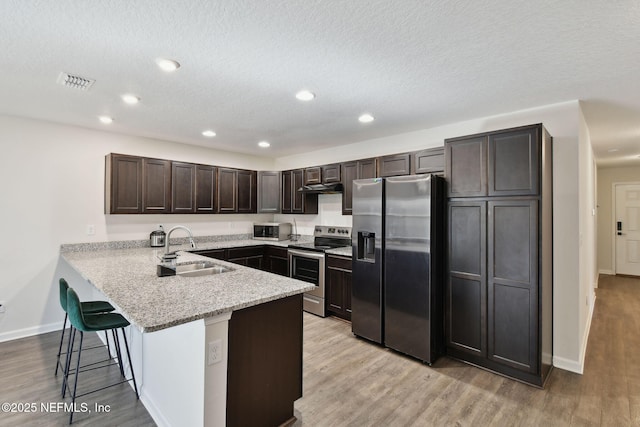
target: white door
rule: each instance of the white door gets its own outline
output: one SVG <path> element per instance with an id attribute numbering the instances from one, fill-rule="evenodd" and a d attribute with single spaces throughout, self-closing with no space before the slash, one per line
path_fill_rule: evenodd
<path id="1" fill-rule="evenodd" d="M 618 184 L 616 187 L 616 215 L 615 219 L 616 255 L 616 273 L 620 274 L 635 275 L 640 276 L 640 184 Z"/>

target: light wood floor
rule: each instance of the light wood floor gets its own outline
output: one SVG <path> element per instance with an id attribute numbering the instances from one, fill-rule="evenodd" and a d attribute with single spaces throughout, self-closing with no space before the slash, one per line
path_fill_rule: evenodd
<path id="1" fill-rule="evenodd" d="M 351 333 L 349 324 L 333 318 L 324 319 L 304 313 L 304 397 L 295 403 L 296 427 L 341 426 L 640 426 L 640 279 L 601 275 L 586 357 L 584 376 L 556 369 L 552 372 L 545 389 L 541 390 L 492 374 L 445 357 L 438 360 L 432 367 L 356 338 Z M 59 337 L 56 332 L 0 344 L 0 402 L 63 402 L 59 394 L 61 376 L 54 377 L 53 372 Z M 74 425 L 97 426 L 154 426 L 153 421 L 128 385 L 122 385 L 82 398 L 92 407 L 95 402 L 111 405 L 111 413 L 75 414 Z M 51 426 L 68 424 L 68 413 L 41 413 L 21 414 L 0 412 L 0 426 Z"/>
<path id="2" fill-rule="evenodd" d="M 640 425 L 640 279 L 601 275 L 587 351 L 584 376 L 557 369 L 553 370 L 544 390 L 536 389 L 445 357 L 440 359 L 431 367 L 409 358 L 353 337 L 349 324 L 331 318 L 323 319 L 305 314 L 304 345 L 304 397 L 295 403 L 296 426 L 583 426 L 625 426 Z"/>

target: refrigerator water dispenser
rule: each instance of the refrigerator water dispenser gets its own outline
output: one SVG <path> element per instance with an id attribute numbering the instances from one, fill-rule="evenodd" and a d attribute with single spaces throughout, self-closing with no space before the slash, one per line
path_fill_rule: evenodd
<path id="1" fill-rule="evenodd" d="M 357 260 L 359 260 L 371 262 L 375 262 L 375 233 L 360 231 L 357 236 L 358 241 L 357 250 Z"/>

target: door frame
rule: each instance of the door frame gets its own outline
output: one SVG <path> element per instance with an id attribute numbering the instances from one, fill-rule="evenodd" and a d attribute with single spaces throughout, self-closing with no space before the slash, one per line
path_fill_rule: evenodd
<path id="1" fill-rule="evenodd" d="M 616 182 L 612 183 L 612 195 L 611 216 L 612 220 L 610 225 L 611 233 L 612 257 L 611 261 L 612 263 L 612 270 L 614 275 L 618 274 L 617 273 L 617 257 L 616 248 L 617 244 L 616 239 L 616 225 L 615 217 L 616 219 L 617 201 L 616 197 L 617 191 L 617 186 L 622 185 L 640 185 L 640 181 L 633 181 L 629 182 Z"/>

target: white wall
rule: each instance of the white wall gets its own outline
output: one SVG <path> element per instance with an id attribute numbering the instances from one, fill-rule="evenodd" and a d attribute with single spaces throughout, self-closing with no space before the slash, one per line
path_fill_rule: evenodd
<path id="1" fill-rule="evenodd" d="M 272 220 L 273 215 L 104 215 L 104 156 L 112 152 L 251 169 L 273 169 L 273 160 L 169 142 L 103 132 L 27 119 L 0 116 L 0 144 L 2 151 L 0 158 L 0 180 L 2 184 L 2 208 L 0 212 L 3 240 L 0 251 L 0 258 L 5 267 L 0 284 L 0 301 L 6 306 L 6 312 L 0 315 L 0 341 L 54 329 L 61 325 L 63 317 L 58 301 L 56 269 L 60 244 L 81 242 L 148 239 L 149 234 L 160 222 L 168 227 L 178 224 L 188 225 L 197 235 L 250 233 L 253 221 Z M 85 227 L 90 224 L 95 225 L 95 235 L 87 236 Z"/>
<path id="2" fill-rule="evenodd" d="M 594 289 L 597 284 L 596 243 L 596 203 L 595 199 L 596 185 L 596 171 L 588 126 L 580 109 L 579 142 L 579 226 L 580 231 L 579 238 L 579 250 L 580 258 L 579 277 L 580 283 L 578 299 L 579 305 L 579 335 L 582 339 L 579 345 L 583 346 L 580 355 L 579 367 L 583 368 L 589 330 L 594 304 L 595 294 Z"/>
<path id="3" fill-rule="evenodd" d="M 640 183 L 640 166 L 627 166 L 625 167 L 599 167 L 597 172 L 598 174 L 597 189 L 597 243 L 597 256 L 599 272 L 606 274 L 614 274 L 615 269 L 614 254 L 614 237 L 615 207 L 613 204 L 613 184 L 618 183 Z"/>
<path id="4" fill-rule="evenodd" d="M 585 216 L 586 207 L 590 204 L 587 193 L 593 194 L 594 178 L 588 134 L 578 100 L 564 103 L 479 119 L 277 159 L 273 161 L 168 142 L 99 132 L 23 119 L 0 117 L 0 139 L 6 154 L 0 161 L 0 176 L 5 183 L 18 182 L 3 199 L 7 204 L 1 215 L 6 228 L 2 255 L 6 263 L 17 267 L 4 275 L 6 280 L 0 286 L 0 301 L 7 301 L 7 313 L 0 318 L 0 340 L 29 332 L 33 333 L 58 320 L 57 295 L 48 295 L 53 283 L 59 244 L 89 241 L 85 233 L 86 224 L 96 225 L 95 241 L 146 238 L 157 223 L 173 224 L 182 222 L 193 228 L 197 234 L 248 232 L 250 222 L 260 220 L 261 215 L 227 216 L 103 216 L 104 154 L 114 152 L 255 169 L 278 170 L 349 160 L 443 145 L 446 138 L 542 122 L 554 138 L 554 364 L 580 373 L 582 366 L 590 309 L 585 303 L 592 269 L 587 250 L 581 250 L 581 243 L 587 247 L 595 243 L 595 228 Z M 350 218 L 340 216 L 339 196 L 322 196 L 318 216 L 276 215 L 276 220 L 297 220 L 300 234 L 308 234 L 315 223 L 350 225 Z"/>

